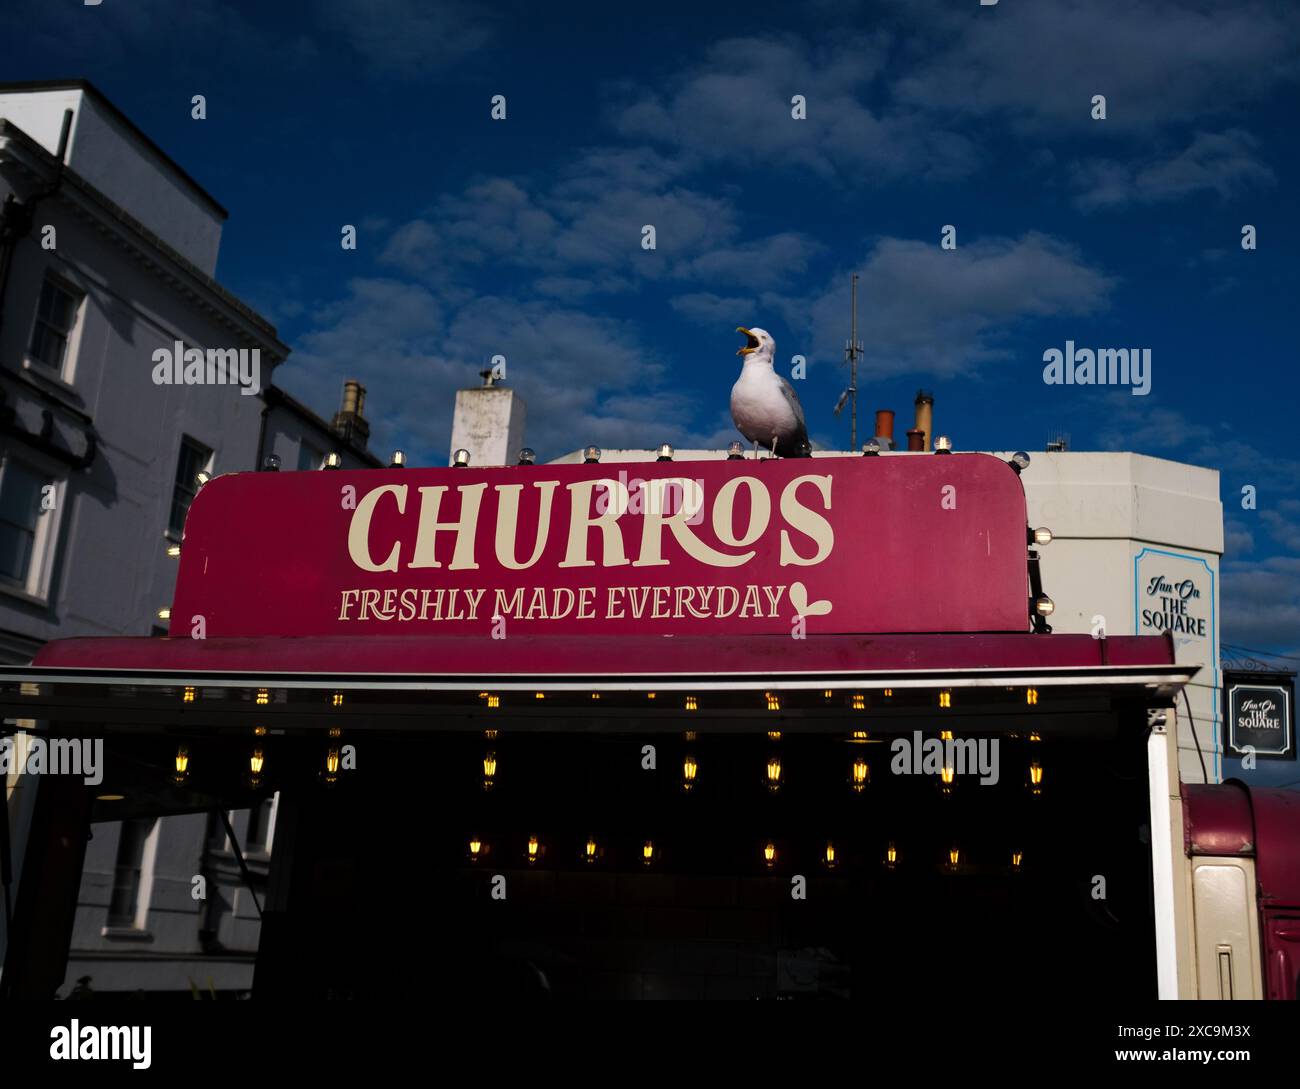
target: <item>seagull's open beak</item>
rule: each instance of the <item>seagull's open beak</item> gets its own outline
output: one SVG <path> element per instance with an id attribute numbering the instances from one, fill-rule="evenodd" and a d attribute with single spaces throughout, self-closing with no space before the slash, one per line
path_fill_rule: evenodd
<path id="1" fill-rule="evenodd" d="M 758 349 L 759 345 L 758 339 L 747 329 L 743 327 L 737 327 L 736 331 L 742 333 L 747 337 L 748 341 L 747 345 L 737 350 L 737 355 L 746 355 Z"/>

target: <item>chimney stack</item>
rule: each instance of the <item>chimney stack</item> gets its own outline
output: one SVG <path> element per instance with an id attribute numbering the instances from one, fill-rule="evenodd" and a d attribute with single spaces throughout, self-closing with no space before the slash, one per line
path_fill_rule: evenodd
<path id="1" fill-rule="evenodd" d="M 923 452 L 925 448 L 925 432 L 919 429 L 911 429 L 906 432 L 907 442 L 907 448 L 909 452 Z"/>
<path id="2" fill-rule="evenodd" d="M 878 441 L 882 450 L 893 450 L 895 446 L 893 438 L 894 414 L 893 410 L 883 409 L 877 409 L 876 414 L 875 437 Z"/>
<path id="3" fill-rule="evenodd" d="M 349 379 L 344 382 L 340 408 L 333 418 L 332 429 L 343 439 L 362 449 L 366 448 L 370 431 L 368 423 L 362 415 L 366 390 L 357 380 Z"/>
<path id="4" fill-rule="evenodd" d="M 932 393 L 924 390 L 918 390 L 915 400 L 915 429 L 922 432 L 922 443 L 919 449 L 924 452 L 930 448 L 933 434 L 933 425 L 932 421 L 934 398 Z"/>

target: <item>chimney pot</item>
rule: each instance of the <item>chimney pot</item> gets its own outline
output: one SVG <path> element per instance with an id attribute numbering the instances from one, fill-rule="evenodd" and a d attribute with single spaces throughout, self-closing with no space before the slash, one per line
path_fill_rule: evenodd
<path id="1" fill-rule="evenodd" d="M 931 392 L 923 390 L 918 390 L 914 401 L 915 413 L 915 430 L 922 432 L 922 444 L 919 449 L 924 451 L 929 449 L 933 433 L 933 412 L 934 398 Z"/>
<path id="2" fill-rule="evenodd" d="M 886 409 L 877 409 L 876 414 L 875 438 L 882 440 L 880 444 L 883 449 L 895 449 L 893 438 L 894 418 L 894 411 Z"/>

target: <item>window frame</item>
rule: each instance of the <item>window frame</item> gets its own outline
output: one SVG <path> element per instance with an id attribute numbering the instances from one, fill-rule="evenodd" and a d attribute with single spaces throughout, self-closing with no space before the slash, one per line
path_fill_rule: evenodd
<path id="1" fill-rule="evenodd" d="M 87 292 L 62 275 L 48 268 L 43 275 L 23 352 L 24 367 L 31 373 L 69 385 L 73 377 L 83 327 Z M 59 364 L 53 364 L 32 353 L 38 326 L 50 324 L 40 317 L 40 303 L 47 285 L 63 292 L 73 300 L 73 321 L 64 335 L 64 346 L 63 357 Z"/>
<path id="2" fill-rule="evenodd" d="M 165 516 L 164 538 L 180 543 L 183 537 L 184 519 L 180 530 L 172 527 L 172 514 L 176 503 L 177 491 L 182 485 L 178 477 L 180 469 L 180 460 L 187 445 L 207 452 L 196 472 L 205 472 L 212 473 L 215 460 L 215 450 L 188 433 L 182 433 L 171 477 L 172 487 L 167 499 L 168 507 Z M 185 510 L 185 519 L 187 519 L 190 506 L 197 497 L 199 486 L 195 483 Z"/>
<path id="3" fill-rule="evenodd" d="M 142 844 L 135 898 L 135 910 L 129 923 L 114 921 L 111 915 L 112 907 L 112 891 L 117 885 L 118 858 L 125 821 L 120 823 L 118 846 L 115 851 L 113 867 L 113 881 L 109 902 L 106 906 L 106 920 L 100 934 L 105 937 L 150 937 L 147 925 L 153 890 L 159 837 L 163 821 L 161 817 L 153 817 L 151 827 Z"/>
<path id="4" fill-rule="evenodd" d="M 2 493 L 7 471 L 15 463 L 42 481 L 43 485 L 54 485 L 54 504 L 51 509 L 38 511 L 28 571 L 22 584 L 0 579 L 0 592 L 37 604 L 47 604 L 53 576 L 54 562 L 66 492 L 66 479 L 53 469 L 49 459 L 30 455 L 25 451 L 19 452 L 10 449 L 0 451 L 0 493 Z"/>

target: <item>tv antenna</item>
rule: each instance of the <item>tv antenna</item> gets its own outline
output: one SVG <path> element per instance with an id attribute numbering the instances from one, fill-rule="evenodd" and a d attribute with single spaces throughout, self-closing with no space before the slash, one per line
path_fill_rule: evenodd
<path id="1" fill-rule="evenodd" d="M 857 390 L 856 381 L 858 360 L 863 356 L 862 342 L 857 338 L 857 317 L 856 297 L 859 274 L 855 272 L 851 277 L 851 336 L 845 345 L 845 358 L 850 370 L 850 385 L 842 392 L 834 410 L 834 415 L 838 417 L 847 400 L 851 406 L 851 438 L 849 450 L 857 450 Z"/>

